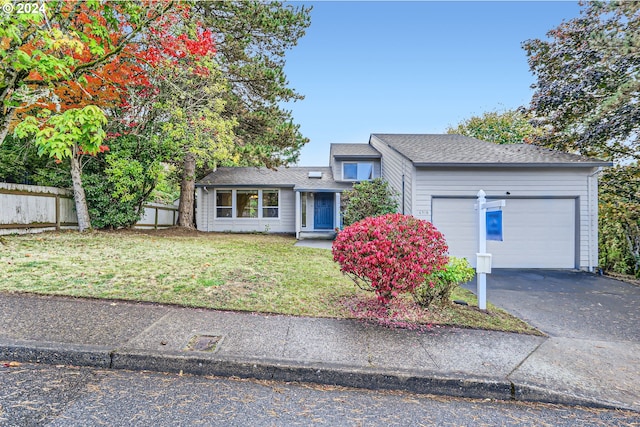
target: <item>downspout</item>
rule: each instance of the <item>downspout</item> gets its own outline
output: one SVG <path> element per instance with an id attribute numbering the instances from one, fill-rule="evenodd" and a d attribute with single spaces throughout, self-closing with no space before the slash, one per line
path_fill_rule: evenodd
<path id="1" fill-rule="evenodd" d="M 207 232 L 211 231 L 209 229 L 210 226 L 209 219 L 210 210 L 212 209 L 206 209 L 206 230 Z M 206 193 L 207 193 L 207 197 L 209 197 L 209 192 L 206 186 L 204 187 L 203 188 Z M 203 198 L 204 200 L 204 196 L 203 194 Z M 204 202 L 203 205 L 204 206 L 205 206 Z M 208 202 L 206 205 L 208 206 Z"/>
<path id="2" fill-rule="evenodd" d="M 588 223 L 588 239 L 589 243 L 588 248 L 588 272 L 594 272 L 593 259 L 593 249 L 592 238 L 593 234 L 592 230 L 593 226 L 593 216 L 591 211 L 592 207 L 592 178 L 603 170 L 602 167 L 598 167 L 595 172 L 594 172 L 587 177 L 588 191 L 587 195 L 589 208 Z M 596 213 L 598 212 L 599 206 L 596 206 Z"/>
<path id="3" fill-rule="evenodd" d="M 405 176 L 403 173 L 402 178 L 402 213 L 404 216 L 405 212 Z"/>

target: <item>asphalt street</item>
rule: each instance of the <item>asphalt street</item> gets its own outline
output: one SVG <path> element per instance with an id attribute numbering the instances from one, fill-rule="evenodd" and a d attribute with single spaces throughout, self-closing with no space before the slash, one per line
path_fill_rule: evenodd
<path id="1" fill-rule="evenodd" d="M 540 426 L 637 426 L 640 422 L 640 414 L 635 412 L 533 403 L 494 401 L 490 399 L 462 399 L 394 391 L 376 391 L 317 385 L 168 374 L 16 363 L 6 366 L 4 362 L 0 366 L 0 426 L 8 426 L 159 426 L 297 426 L 322 425 L 339 426 Z"/>

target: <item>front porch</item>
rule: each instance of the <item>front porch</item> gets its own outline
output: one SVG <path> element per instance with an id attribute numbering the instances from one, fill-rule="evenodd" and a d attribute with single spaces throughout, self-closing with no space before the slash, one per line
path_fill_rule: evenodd
<path id="1" fill-rule="evenodd" d="M 341 227 L 341 192 L 334 190 L 312 190 L 314 191 L 295 190 L 295 234 L 297 239 L 318 239 L 331 240 L 335 238 L 336 234 L 336 229 Z"/>

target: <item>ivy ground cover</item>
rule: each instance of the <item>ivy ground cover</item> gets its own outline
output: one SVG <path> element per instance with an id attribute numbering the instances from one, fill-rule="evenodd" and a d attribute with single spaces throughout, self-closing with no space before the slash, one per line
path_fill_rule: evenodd
<path id="1" fill-rule="evenodd" d="M 367 308 L 376 302 L 375 293 L 363 291 L 341 273 L 329 250 L 293 246 L 296 240 L 289 236 L 228 234 L 187 232 L 175 229 L 160 231 L 128 231 L 80 233 L 66 232 L 25 235 L 0 236 L 0 291 L 166 303 L 186 306 L 319 317 L 361 318 L 380 315 Z M 456 326 L 531 333 L 535 331 L 518 319 L 490 306 L 489 313 L 482 313 L 472 307 L 454 306 L 417 311 L 408 299 L 395 317 L 403 318 L 410 324 Z M 462 289 L 463 294 L 453 296 L 474 304 L 474 297 Z"/>

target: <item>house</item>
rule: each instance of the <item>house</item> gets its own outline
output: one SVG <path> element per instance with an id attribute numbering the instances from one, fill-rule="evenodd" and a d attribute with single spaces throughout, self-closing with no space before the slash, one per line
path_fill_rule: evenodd
<path id="1" fill-rule="evenodd" d="M 352 187 L 353 182 L 382 177 L 398 192 L 400 212 L 431 221 L 445 236 L 452 256 L 465 257 L 474 265 L 477 248 L 477 216 L 474 207 L 478 190 L 485 190 L 488 199 L 503 199 L 503 241 L 488 241 L 486 251 L 493 254 L 493 268 L 571 268 L 590 269 L 598 265 L 597 196 L 598 171 L 611 163 L 525 144 L 499 145 L 459 135 L 401 134 L 371 134 L 368 144 L 331 144 L 330 167 L 292 167 L 273 170 L 253 168 L 220 168 L 196 184 L 198 206 L 196 214 L 198 229 L 203 231 L 268 232 L 294 233 L 300 239 L 321 232 L 330 232 L 340 225 L 341 192 Z"/>

